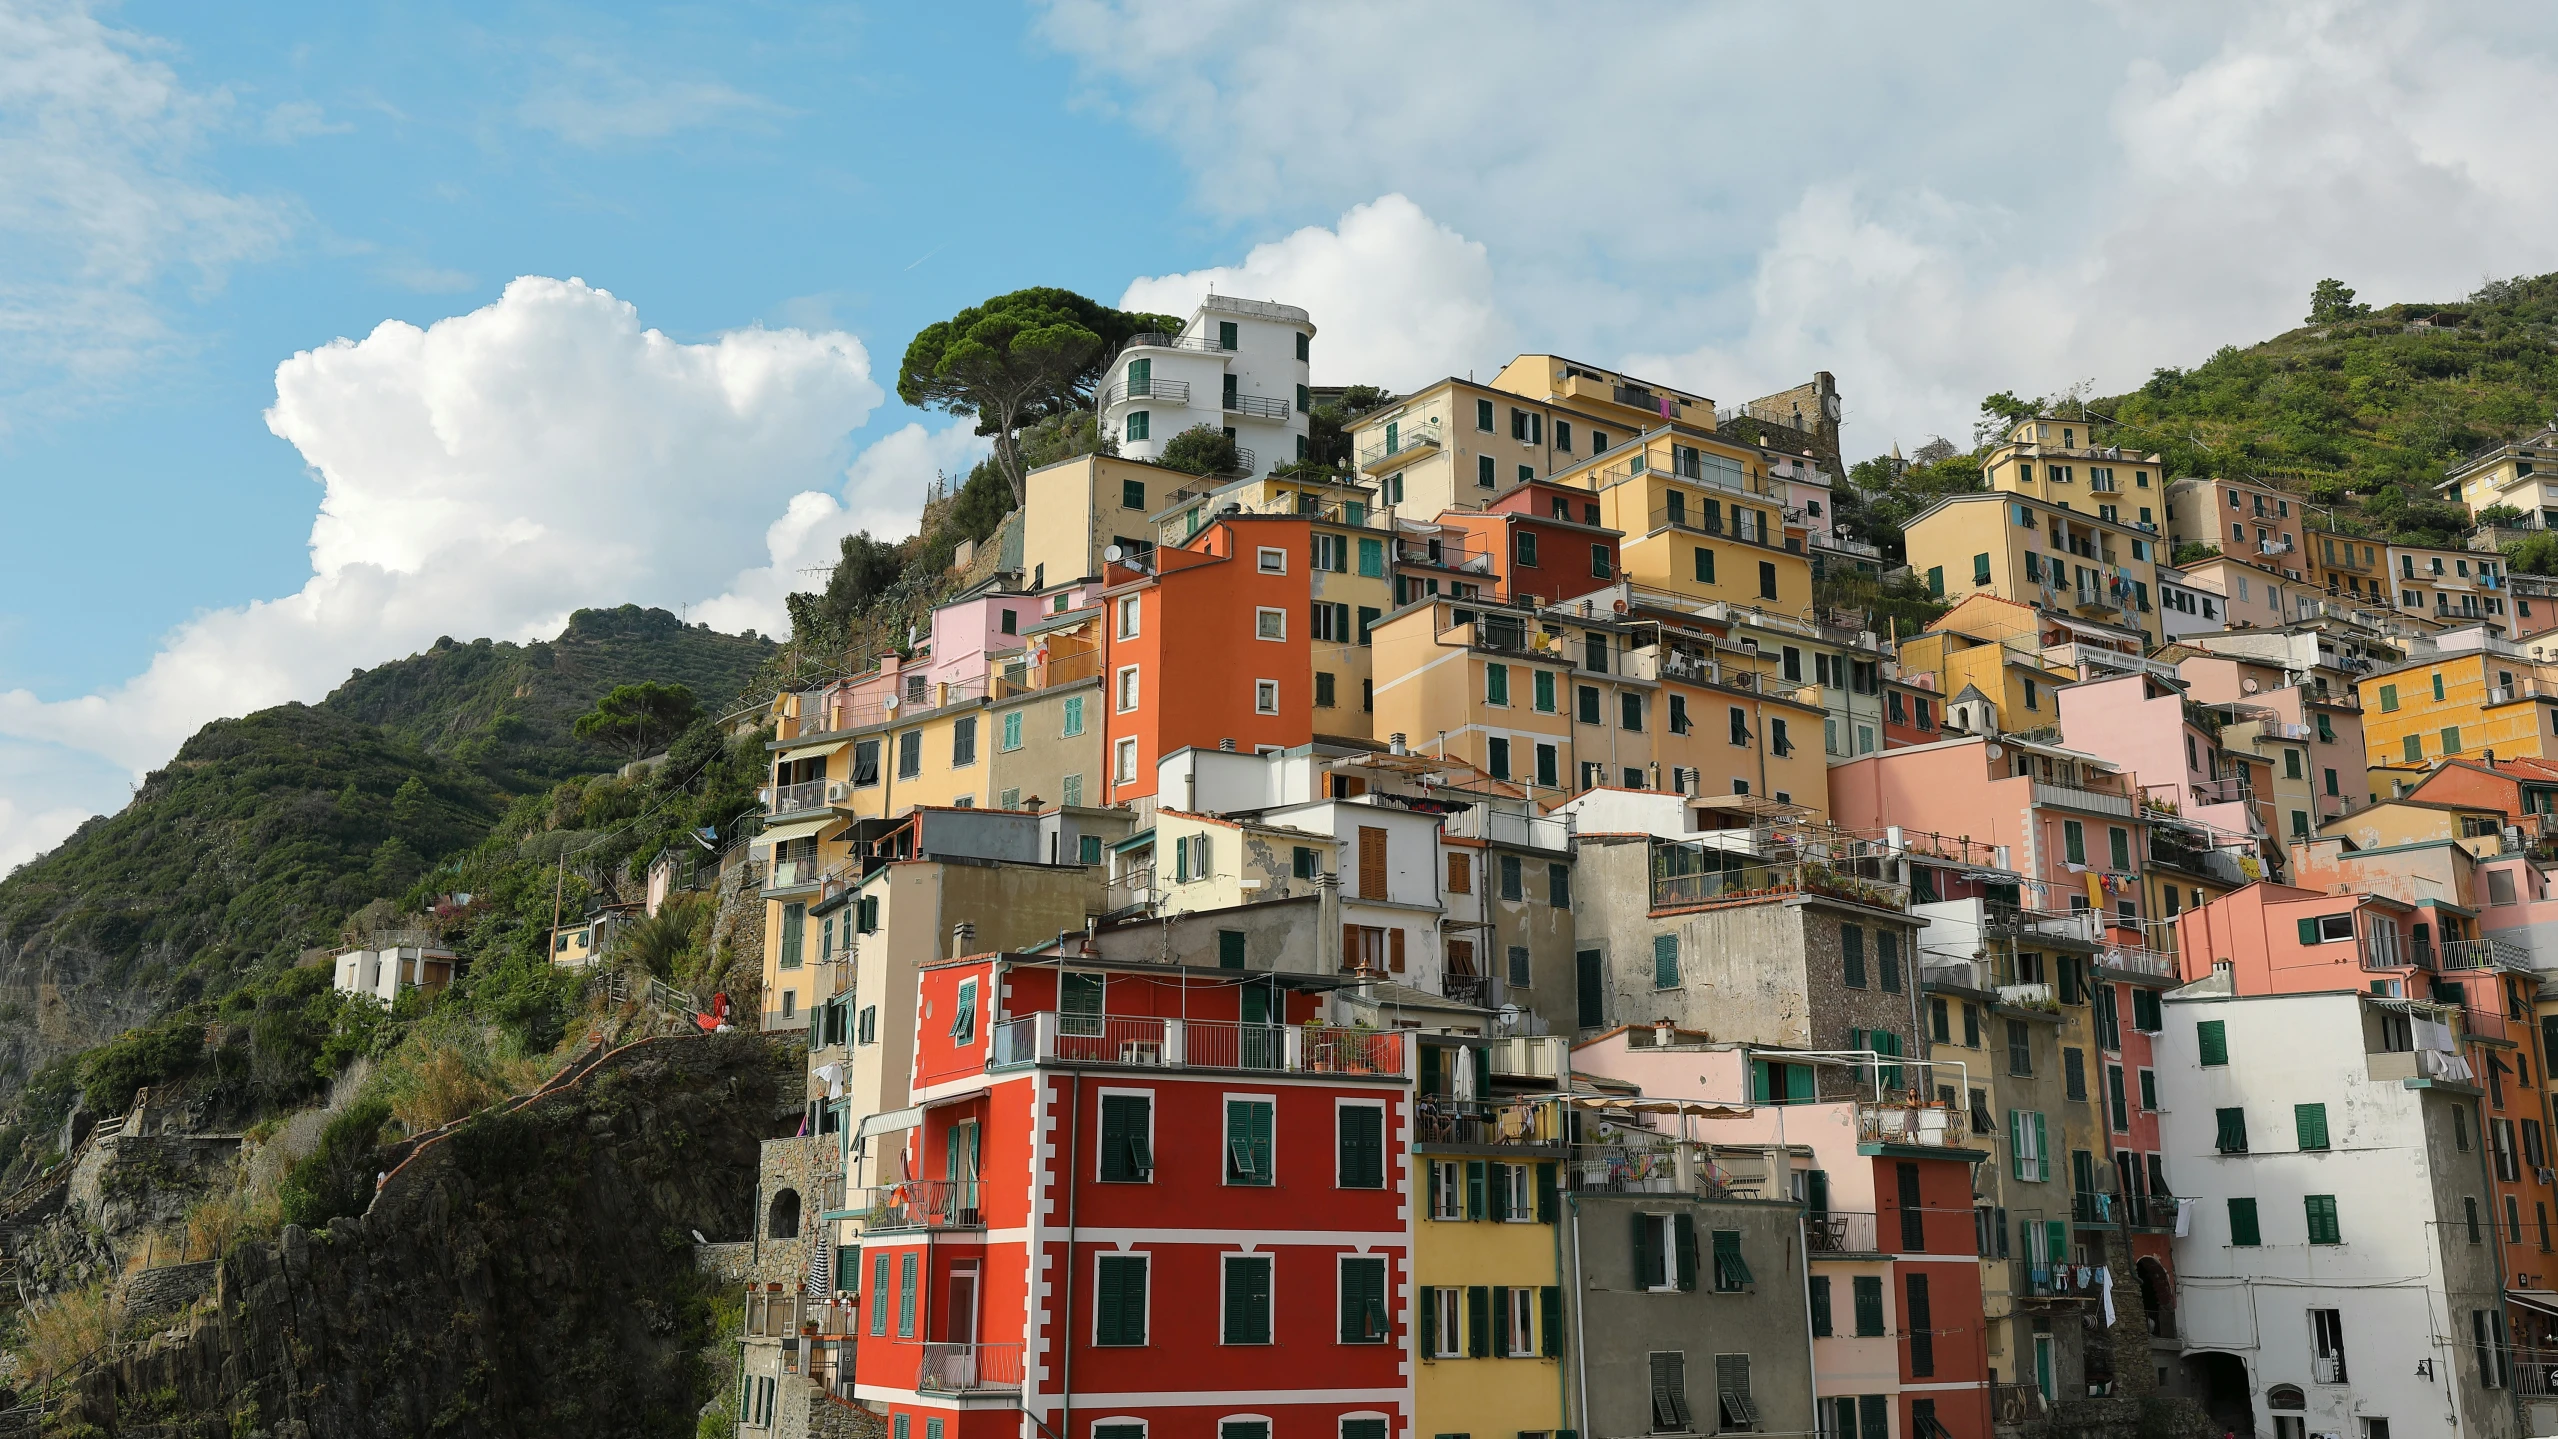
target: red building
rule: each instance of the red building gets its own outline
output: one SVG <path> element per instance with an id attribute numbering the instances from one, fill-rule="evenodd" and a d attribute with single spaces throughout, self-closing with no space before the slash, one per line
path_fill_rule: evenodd
<path id="1" fill-rule="evenodd" d="M 2155 1337 L 2173 1338 L 2173 1235 L 2176 1204 L 2163 1161 L 2153 1043 L 2163 1026 L 2162 994 L 2178 983 L 2173 958 L 2156 953 L 2115 947 L 2097 956 L 2092 998 L 2101 1072 L 2098 1100 L 2127 1215 L 2134 1268 L 2144 1291 Z M 2116 1215 L 2073 1215 L 2082 1224 L 2093 1218 L 2112 1228 Z"/>
<path id="2" fill-rule="evenodd" d="M 1492 557 L 1485 594 L 1505 600 L 1533 595 L 1545 603 L 1561 603 L 1616 583 L 1620 577 L 1619 545 L 1623 532 L 1600 525 L 1597 499 L 1587 490 L 1539 481 L 1518 486 L 1478 511 L 1446 511 L 1436 522 L 1466 532 L 1468 551 Z"/>
<path id="3" fill-rule="evenodd" d="M 1910 683 L 1899 679 L 1886 680 L 1883 745 L 1886 749 L 1934 743 L 1945 737 L 1941 729 L 1944 716 L 1942 698 L 1931 686 Z"/>
<path id="4" fill-rule="evenodd" d="M 1132 1439 L 1183 1434 L 1238 1439 L 1396 1439 L 1411 1428 L 1404 1341 L 1410 1289 L 1408 1230 L 1409 1043 L 1401 1034 L 1313 1025 L 1320 978 L 1196 974 L 1162 967 L 991 955 L 944 962 L 921 971 L 911 1127 L 869 1141 L 903 1144 L 907 1180 L 864 1195 L 857 1395 L 888 1413 L 891 1439 Z"/>
<path id="5" fill-rule="evenodd" d="M 1104 761 L 1109 779 L 1103 804 L 1120 804 L 1155 792 L 1157 759 L 1182 747 L 1255 749 L 1304 745 L 1312 739 L 1314 706 L 1308 571 L 1311 523 L 1303 517 L 1222 515 L 1180 547 L 1159 547 L 1151 553 L 1152 570 L 1111 561 L 1100 600 L 1104 607 Z"/>

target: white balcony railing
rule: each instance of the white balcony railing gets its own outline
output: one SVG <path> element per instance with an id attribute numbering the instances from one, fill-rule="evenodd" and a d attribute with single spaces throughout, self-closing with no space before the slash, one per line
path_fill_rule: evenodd
<path id="1" fill-rule="evenodd" d="M 917 1391 L 936 1393 L 963 1393 L 987 1391 L 1019 1391 L 1023 1382 L 1023 1344 L 1017 1342 L 993 1344 L 930 1343 L 920 1346 L 923 1351 L 918 1372 Z"/>
<path id="2" fill-rule="evenodd" d="M 2133 801 L 2127 795 L 2102 792 L 2071 786 L 2035 781 L 2032 788 L 2032 801 L 2037 806 L 2051 806 L 2128 819 L 2133 814 Z"/>
<path id="3" fill-rule="evenodd" d="M 2494 938 L 2474 938 L 2446 942 L 2440 948 L 2440 965 L 2445 970 L 2501 968 L 2520 973 L 2534 973 L 2529 951 L 2520 946 Z"/>
<path id="4" fill-rule="evenodd" d="M 1262 1025 L 1138 1016 L 1067 1015 L 1047 1010 L 994 1027 L 987 1067 L 995 1070 L 1050 1063 L 1402 1077 L 1407 1074 L 1408 1046 L 1399 1032 L 1312 1025 Z"/>

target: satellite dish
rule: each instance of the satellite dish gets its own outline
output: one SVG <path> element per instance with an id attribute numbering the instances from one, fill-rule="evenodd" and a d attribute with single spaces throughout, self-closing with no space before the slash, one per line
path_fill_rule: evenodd
<path id="1" fill-rule="evenodd" d="M 883 712 L 894 713 L 898 707 L 900 702 L 896 695 L 892 694 L 885 697 L 882 701 Z"/>
<path id="2" fill-rule="evenodd" d="M 1985 752 L 1988 759 L 1996 761 L 2004 757 L 2004 747 L 1994 742 L 1987 745 Z"/>
<path id="3" fill-rule="evenodd" d="M 1113 544 L 1106 547 L 1103 553 L 1104 560 L 1112 562 L 1119 562 L 1124 560 L 1125 556 L 1122 546 Z"/>
<path id="4" fill-rule="evenodd" d="M 1514 1030 L 1523 1014 L 1522 1008 L 1514 1003 L 1506 1003 L 1495 1012 L 1496 1024 L 1503 1032 Z"/>
<path id="5" fill-rule="evenodd" d="M 2242 678 L 2242 691 L 2249 694 L 2257 693 L 2260 687 L 2259 682 L 2253 677 Z"/>

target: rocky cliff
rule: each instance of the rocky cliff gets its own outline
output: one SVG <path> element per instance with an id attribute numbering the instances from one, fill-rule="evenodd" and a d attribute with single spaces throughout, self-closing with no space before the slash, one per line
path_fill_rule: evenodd
<path id="1" fill-rule="evenodd" d="M 797 1111 L 787 1060 L 760 1035 L 729 1034 L 649 1039 L 586 1061 L 529 1099 L 383 1153 L 389 1172 L 364 1214 L 237 1249 L 220 1263 L 211 1299 L 139 1351 L 92 1375 L 56 1418 L 56 1430 L 153 1439 L 369 1439 L 373 1436 L 691 1435 L 705 1394 L 700 1352 L 710 1333 L 709 1291 L 692 1264 L 695 1230 L 716 1241 L 743 1237 L 751 1227 L 759 1142 Z"/>

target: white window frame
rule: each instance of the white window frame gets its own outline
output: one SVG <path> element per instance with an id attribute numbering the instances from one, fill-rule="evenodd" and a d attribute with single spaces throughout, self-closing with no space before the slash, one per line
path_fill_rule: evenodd
<path id="1" fill-rule="evenodd" d="M 1523 1164 L 1499 1164 L 1507 1190 L 1506 1223 L 1537 1223 L 1535 1176 L 1534 1166 Z"/>
<path id="2" fill-rule="evenodd" d="M 1340 1166 L 1341 1148 L 1339 1141 L 1341 1111 L 1352 1108 L 1370 1108 L 1379 1110 L 1381 1149 L 1386 1148 L 1393 1134 L 1385 1101 L 1337 1097 L 1335 1103 L 1335 1122 L 1331 1147 L 1335 1190 L 1345 1190 Z M 1373 1190 L 1364 1186 L 1347 1192 L 1367 1193 L 1378 1192 L 1391 1194 L 1397 1189 L 1389 1152 L 1381 1154 L 1383 1189 Z M 1389 1278 L 1391 1288 L 1391 1266 Z"/>
<path id="3" fill-rule="evenodd" d="M 1428 1358 L 1463 1358 L 1462 1327 L 1464 1287 L 1460 1286 L 1438 1286 L 1433 1290 L 1434 1328 L 1433 1340 L 1435 1346 Z"/>
<path id="4" fill-rule="evenodd" d="M 1138 637 L 1140 633 L 1142 607 L 1139 595 L 1122 596 L 1119 602 L 1117 638 L 1125 640 Z"/>
<path id="5" fill-rule="evenodd" d="M 1255 610 L 1255 638 L 1267 642 L 1285 642 L 1287 638 L 1287 610 L 1281 607 L 1257 606 Z"/>
<path id="6" fill-rule="evenodd" d="M 1501 1320 L 1510 1328 L 1508 1352 L 1511 1357 L 1536 1357 L 1535 1334 L 1537 1291 L 1534 1286 L 1511 1286 L 1509 1293 L 1509 1313 Z"/>
<path id="7" fill-rule="evenodd" d="M 1266 715 L 1276 715 L 1280 713 L 1279 681 L 1272 679 L 1255 679 L 1255 713 Z"/>
<path id="8" fill-rule="evenodd" d="M 1429 1212 L 1430 1219 L 1445 1222 L 1466 1220 L 1464 1161 L 1431 1159 L 1427 1161 L 1438 1174 L 1438 1202 Z"/>
<path id="9" fill-rule="evenodd" d="M 1258 1189 L 1276 1188 L 1275 1172 L 1277 1167 L 1278 1129 L 1276 1121 L 1277 1102 L 1275 1093 L 1228 1092 L 1221 1095 L 1220 1106 L 1221 1146 L 1219 1152 L 1219 1173 L 1221 1186 Z M 1226 1159 L 1230 1155 L 1233 1139 L 1229 1105 L 1238 1102 L 1268 1104 L 1272 1115 L 1270 1164 L 1272 1171 L 1269 1182 L 1260 1184 L 1238 1184 L 1226 1178 Z"/>
<path id="10" fill-rule="evenodd" d="M 1279 547 L 1257 547 L 1257 563 L 1260 573 L 1282 575 L 1287 573 L 1287 551 Z"/>
<path id="11" fill-rule="evenodd" d="M 1093 1183 L 1120 1185 L 1152 1183 L 1155 1170 L 1160 1168 L 1160 1158 L 1156 1146 L 1156 1135 L 1160 1110 L 1160 1099 L 1155 1089 L 1124 1086 L 1102 1086 L 1096 1090 L 1096 1137 Z M 1101 1100 L 1113 1096 L 1145 1098 L 1148 1108 L 1147 1151 L 1156 1163 L 1143 1181 L 1105 1181 L 1102 1176 L 1103 1154 L 1101 1144 Z M 1097 1274 L 1093 1294 L 1098 1295 Z M 1149 1276 L 1149 1291 L 1151 1287 L 1151 1270 Z M 1096 1301 L 1096 1327 L 1098 1305 Z"/>
<path id="12" fill-rule="evenodd" d="M 973 976 L 959 982 L 956 988 L 950 1038 L 955 1047 L 974 1048 L 978 1029 L 977 1007 L 980 991 L 979 980 Z M 964 1036 L 959 1032 L 964 1022 L 966 1031 Z"/>
<path id="13" fill-rule="evenodd" d="M 1093 1302 L 1089 1342 L 1096 1348 L 1152 1348 L 1154 1336 L 1151 1312 L 1152 1290 L 1152 1251 L 1131 1249 L 1097 1249 L 1093 1256 L 1092 1283 Z M 1114 1345 L 1104 1346 L 1099 1338 L 1099 1323 L 1101 1311 L 1099 1300 L 1099 1265 L 1106 1259 L 1136 1258 L 1144 1264 L 1142 1329 L 1146 1337 L 1146 1343 L 1136 1346 Z"/>
<path id="14" fill-rule="evenodd" d="M 1269 1250 L 1240 1249 L 1219 1251 L 1218 1343 L 1222 1347 L 1272 1347 L 1279 1342 L 1275 1322 L 1277 1269 L 1275 1253 Z M 1237 1259 L 1259 1260 L 1269 1271 L 1269 1289 L 1264 1316 L 1265 1330 L 1269 1337 L 1256 1346 L 1228 1340 L 1223 1327 L 1227 1312 L 1228 1262 Z M 1238 1418 L 1249 1416 L 1228 1416 Z"/>
<path id="15" fill-rule="evenodd" d="M 1135 665 L 1120 666 L 1114 677 L 1113 695 L 1116 713 L 1131 713 L 1138 709 L 1141 700 L 1140 673 L 1141 666 Z"/>
<path id="16" fill-rule="evenodd" d="M 1636 1276 L 1643 1292 L 1661 1293 L 1677 1291 L 1676 1215 L 1644 1212 L 1641 1216 L 1646 1224 L 1656 1227 L 1656 1252 L 1660 1257 L 1660 1283 L 1651 1283 L 1651 1276 Z"/>
<path id="17" fill-rule="evenodd" d="M 1374 1252 L 1340 1252 L 1335 1255 L 1335 1292 L 1331 1308 L 1333 1320 L 1333 1347 L 1365 1349 L 1371 1347 L 1390 1350 L 1396 1345 L 1393 1332 L 1396 1286 L 1395 1275 L 1396 1252 L 1381 1249 Z M 1340 1340 L 1338 1322 L 1346 1281 L 1346 1265 L 1353 1262 L 1380 1262 L 1384 1267 L 1384 1281 L 1381 1305 L 1385 1312 L 1387 1333 L 1373 1344 Z"/>
<path id="18" fill-rule="evenodd" d="M 1133 735 L 1117 739 L 1114 769 L 1114 784 L 1132 784 L 1137 782 L 1139 742 Z"/>

